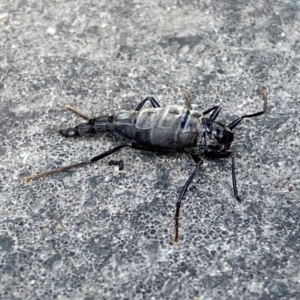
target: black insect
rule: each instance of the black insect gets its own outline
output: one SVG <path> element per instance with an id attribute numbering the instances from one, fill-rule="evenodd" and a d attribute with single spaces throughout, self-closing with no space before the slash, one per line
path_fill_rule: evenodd
<path id="1" fill-rule="evenodd" d="M 263 89 L 262 94 L 264 103 L 262 111 L 240 117 L 236 119 L 227 126 L 215 120 L 223 107 L 215 106 L 206 110 L 202 113 L 192 109 L 190 102 L 188 101 L 188 108 L 176 105 L 172 105 L 161 107 L 153 97 L 148 97 L 141 102 L 134 110 L 122 112 L 110 116 L 106 115 L 101 116 L 91 119 L 70 106 L 65 107 L 88 121 L 72 128 L 59 130 L 61 134 L 66 137 L 87 136 L 92 136 L 100 132 L 110 132 L 125 139 L 127 141 L 99 155 L 94 157 L 90 160 L 44 172 L 36 175 L 25 177 L 24 182 L 32 180 L 48 175 L 87 165 L 95 162 L 116 152 L 125 147 L 130 147 L 136 149 L 167 153 L 174 152 L 183 152 L 189 154 L 196 164 L 195 169 L 186 182 L 182 189 L 176 204 L 175 221 L 175 234 L 173 242 L 178 243 L 179 212 L 182 200 L 192 180 L 203 163 L 202 157 L 207 158 L 226 158 L 231 156 L 232 162 L 232 179 L 234 195 L 237 201 L 241 202 L 237 189 L 236 181 L 234 155 L 230 150 L 231 145 L 234 139 L 233 129 L 244 119 L 260 116 L 266 112 L 267 104 L 267 91 Z M 152 108 L 142 108 L 147 101 L 150 101 Z M 188 94 L 186 94 L 187 101 L 189 99 Z M 204 117 L 210 113 L 209 117 Z"/>

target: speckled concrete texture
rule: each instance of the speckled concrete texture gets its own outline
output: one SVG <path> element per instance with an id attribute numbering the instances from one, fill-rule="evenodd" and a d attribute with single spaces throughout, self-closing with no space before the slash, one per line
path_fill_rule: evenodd
<path id="1" fill-rule="evenodd" d="M 0 197 L 0 299 L 300 299 L 300 191 L 299 187 L 300 33 L 300 1 L 219 1 L 215 0 L 151 1 L 50 1 L 2 0 L 0 4 Z M 88 159 L 119 144 L 110 136 L 105 135 L 95 138 L 66 139 L 59 135 L 58 129 L 74 126 L 83 120 L 63 108 L 68 103 L 91 117 L 133 108 L 147 96 L 153 96 L 161 105 L 174 104 L 185 105 L 182 90 L 189 90 L 195 107 L 201 111 L 219 103 L 224 107 L 219 119 L 227 124 L 237 116 L 258 111 L 263 107 L 259 92 L 264 86 L 269 90 L 268 114 L 244 121 L 235 131 L 235 144 L 238 187 L 243 202 L 239 204 L 233 197 L 230 159 L 206 161 L 190 187 L 184 200 L 180 220 L 180 244 L 172 245 L 175 205 L 179 192 L 194 168 L 194 162 L 186 155 L 163 155 L 126 149 L 91 166 L 43 178 L 23 184 L 22 177 Z M 108 164 L 111 159 L 124 160 L 124 171 Z"/>

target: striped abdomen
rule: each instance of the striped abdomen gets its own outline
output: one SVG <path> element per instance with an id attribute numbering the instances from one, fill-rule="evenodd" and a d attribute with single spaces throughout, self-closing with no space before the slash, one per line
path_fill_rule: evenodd
<path id="1" fill-rule="evenodd" d="M 201 125 L 202 115 L 200 112 L 193 110 L 189 110 L 177 105 L 172 105 L 161 108 L 152 108 L 139 111 L 129 111 L 116 114 L 113 120 L 113 132 L 123 137 L 145 146 L 152 146 L 156 148 L 167 149 L 181 149 L 189 147 L 195 147 L 200 136 L 201 132 Z"/>

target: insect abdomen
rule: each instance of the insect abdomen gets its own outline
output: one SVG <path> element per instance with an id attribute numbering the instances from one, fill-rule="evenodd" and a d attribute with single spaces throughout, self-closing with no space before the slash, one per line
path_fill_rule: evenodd
<path id="1" fill-rule="evenodd" d="M 113 131 L 113 122 L 112 124 L 113 117 L 111 116 L 100 116 L 93 119 L 91 119 L 86 123 L 82 123 L 74 127 L 66 129 L 61 129 L 60 132 L 63 136 L 67 137 L 86 136 L 91 136 L 96 134 L 99 132 Z"/>
<path id="2" fill-rule="evenodd" d="M 200 112 L 186 109 L 180 106 L 174 105 L 173 105 L 162 108 L 155 108 L 145 109 L 141 111 L 132 111 L 116 114 L 113 121 L 114 125 L 114 132 L 121 136 L 134 141 L 140 144 L 163 149 L 181 149 L 194 146 L 197 142 L 200 130 L 202 114 Z"/>

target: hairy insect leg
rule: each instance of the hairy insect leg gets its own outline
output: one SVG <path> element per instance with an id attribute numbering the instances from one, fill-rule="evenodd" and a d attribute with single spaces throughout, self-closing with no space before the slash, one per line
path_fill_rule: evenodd
<path id="1" fill-rule="evenodd" d="M 262 97 L 262 98 L 264 102 L 263 106 L 263 110 L 259 112 L 248 115 L 245 115 L 238 118 L 229 124 L 227 127 L 232 130 L 233 129 L 245 118 L 250 118 L 259 116 L 265 113 L 267 109 L 267 97 L 268 93 L 266 89 L 265 89 L 261 91 Z"/>
<path id="2" fill-rule="evenodd" d="M 91 164 L 97 161 L 114 153 L 125 147 L 129 147 L 132 145 L 129 143 L 127 144 L 123 144 L 109 150 L 101 154 L 94 157 L 88 161 L 78 163 L 63 167 L 58 168 L 48 171 L 43 172 L 35 175 L 28 176 L 23 178 L 23 182 L 25 183 L 32 180 L 35 180 L 42 177 L 70 170 L 76 168 Z"/>
<path id="3" fill-rule="evenodd" d="M 175 221 L 175 233 L 173 241 L 174 244 L 177 244 L 179 239 L 179 216 L 181 204 L 183 198 L 189 186 L 199 169 L 203 162 L 202 160 L 198 160 L 197 164 L 195 169 L 186 182 L 181 191 L 177 202 L 176 205 L 176 210 L 174 219 Z M 194 160 L 196 159 L 192 156 Z"/>
<path id="4" fill-rule="evenodd" d="M 150 101 L 152 106 L 155 108 L 156 108 L 160 107 L 159 103 L 152 97 L 148 97 L 146 98 L 139 104 L 138 105 L 135 109 L 135 111 L 140 111 L 141 109 L 147 101 Z"/>
<path id="5" fill-rule="evenodd" d="M 92 119 L 82 113 L 76 109 L 72 107 L 71 106 L 66 104 L 64 107 L 64 108 L 69 110 L 80 117 L 88 121 L 89 121 L 91 120 Z"/>

